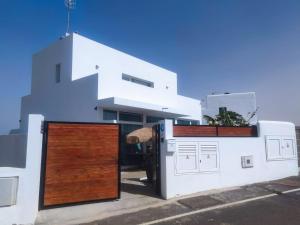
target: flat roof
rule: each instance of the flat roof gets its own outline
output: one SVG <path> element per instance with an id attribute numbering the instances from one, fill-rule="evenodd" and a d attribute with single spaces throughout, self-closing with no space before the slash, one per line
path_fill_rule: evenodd
<path id="1" fill-rule="evenodd" d="M 187 116 L 187 115 L 174 108 L 170 108 L 169 106 L 165 106 L 157 105 L 149 103 L 141 102 L 127 99 L 118 97 L 109 97 L 111 98 L 100 99 L 99 102 L 99 106 L 103 108 L 111 109 L 129 112 L 134 112 L 147 114 L 155 116 L 176 118 L 177 117 L 182 117 Z"/>

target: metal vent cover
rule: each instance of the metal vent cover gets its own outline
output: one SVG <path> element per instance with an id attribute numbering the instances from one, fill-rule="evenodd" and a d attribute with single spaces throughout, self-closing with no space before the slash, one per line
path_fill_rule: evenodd
<path id="1" fill-rule="evenodd" d="M 197 149 L 197 143 L 178 143 L 178 153 L 196 153 Z"/>

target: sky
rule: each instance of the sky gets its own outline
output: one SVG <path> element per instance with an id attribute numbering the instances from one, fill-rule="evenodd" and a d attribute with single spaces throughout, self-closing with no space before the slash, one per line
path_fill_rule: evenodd
<path id="1" fill-rule="evenodd" d="M 77 5 L 72 15 L 72 29 L 89 38 L 175 72 L 178 74 L 178 92 L 183 95 L 203 100 L 207 94 L 215 93 L 256 91 L 258 108 L 258 119 L 292 121 L 300 126 L 300 0 L 294 0 L 135 0 L 77 0 Z M 31 58 L 33 54 L 58 39 L 66 30 L 66 10 L 64 6 L 64 0 L 0 0 L 0 134 L 7 133 L 10 129 L 18 127 L 21 96 L 30 94 L 31 70 Z"/>

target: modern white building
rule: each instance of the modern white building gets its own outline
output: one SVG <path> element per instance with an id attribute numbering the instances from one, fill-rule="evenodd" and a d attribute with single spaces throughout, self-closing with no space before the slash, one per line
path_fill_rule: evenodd
<path id="1" fill-rule="evenodd" d="M 27 118 L 30 113 L 43 114 L 46 120 L 65 121 L 98 122 L 118 122 L 126 124 L 144 125 L 164 118 L 179 119 L 178 123 L 199 123 L 201 119 L 201 106 L 199 100 L 186 97 L 179 95 L 177 89 L 177 74 L 91 40 L 73 32 L 68 36 L 57 41 L 48 47 L 33 55 L 32 70 L 31 94 L 22 98 L 20 125 L 22 131 L 26 130 Z"/>
<path id="2" fill-rule="evenodd" d="M 109 185 L 96 182 L 89 186 L 115 187 L 120 194 L 121 187 L 121 177 L 120 166 L 131 166 L 141 161 L 141 154 L 131 154 L 139 147 L 126 145 L 124 137 L 131 131 L 144 126 L 150 126 L 159 121 L 153 147 L 158 154 L 154 156 L 156 184 L 161 190 L 161 196 L 166 199 L 198 192 L 268 181 L 298 175 L 297 143 L 294 124 L 275 121 L 259 121 L 257 127 L 179 126 L 189 124 L 199 124 L 202 117 L 200 101 L 177 94 L 177 75 L 174 73 L 93 41 L 77 34 L 72 34 L 59 40 L 47 48 L 37 53 L 33 57 L 31 94 L 22 98 L 20 129 L 14 131 L 22 134 L 0 135 L 0 225 L 17 224 L 34 224 L 44 201 L 46 179 L 47 159 L 57 160 L 57 155 L 72 162 L 72 167 L 65 171 L 76 171 L 68 181 L 74 178 L 75 182 L 79 175 L 87 177 L 86 181 L 94 178 L 80 172 L 89 169 L 90 160 L 94 155 L 92 149 L 100 150 L 98 137 L 86 141 L 82 137 L 82 128 L 78 128 L 81 145 L 74 144 L 78 150 L 75 155 L 78 161 L 74 163 L 69 157 L 70 153 L 56 143 L 65 145 L 66 141 L 60 137 L 67 137 L 70 133 L 67 128 L 66 135 L 53 135 L 52 144 L 58 145 L 58 152 L 47 158 L 47 151 L 54 151 L 47 146 L 48 135 L 45 128 L 41 133 L 42 121 L 98 122 L 119 123 L 121 129 L 114 130 L 119 134 L 117 139 L 109 139 L 110 133 L 105 136 L 106 147 L 100 149 L 109 152 L 113 143 L 118 150 L 110 160 L 118 174 Z M 206 111 L 217 115 L 219 107 L 226 107 L 230 110 L 236 111 L 244 116 L 256 109 L 255 94 L 241 95 L 208 96 Z M 81 210 L 88 219 L 101 214 L 96 210 Z M 245 129 L 255 129 L 255 135 L 245 136 Z M 97 164 L 90 164 L 96 174 L 95 165 L 99 165 L 98 172 L 103 168 L 97 160 Z M 56 177 L 62 180 L 69 174 L 60 169 L 59 172 L 65 175 Z M 73 190 L 85 192 L 90 189 L 76 188 Z M 139 199 L 142 192 L 134 195 Z M 83 160 L 87 164 L 77 164 Z M 73 146 L 68 147 L 74 153 Z M 68 187 L 75 188 L 69 182 Z M 120 127 L 106 124 L 104 126 Z M 132 201 L 131 197 L 126 201 Z M 68 207 L 65 212 L 70 211 Z"/>
<path id="3" fill-rule="evenodd" d="M 154 123 L 164 119 L 172 119 L 179 124 L 199 124 L 201 120 L 201 104 L 199 100 L 186 97 L 179 95 L 177 89 L 177 74 L 91 40 L 76 33 L 72 33 L 33 55 L 32 70 L 31 94 L 23 97 L 21 105 L 20 129 L 11 132 L 23 133 L 27 130 L 28 114 L 41 114 L 49 121 L 94 122 L 120 123 L 122 140 L 121 144 L 123 165 L 134 165 L 141 161 L 142 155 L 129 153 L 139 151 L 138 146 L 127 146 L 124 140 L 128 133 L 144 126 L 150 126 Z"/>

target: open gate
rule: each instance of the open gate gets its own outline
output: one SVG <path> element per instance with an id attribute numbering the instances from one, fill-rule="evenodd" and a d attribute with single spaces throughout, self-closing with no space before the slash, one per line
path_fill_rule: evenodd
<path id="1" fill-rule="evenodd" d="M 40 200 L 40 209 L 93 202 L 116 199 L 120 198 L 120 128 L 118 124 L 81 123 L 61 122 L 44 122 L 43 157 L 41 171 Z"/>
<path id="2" fill-rule="evenodd" d="M 152 127 L 152 146 L 154 155 L 153 156 L 153 167 L 152 165 L 153 173 L 153 185 L 155 189 L 156 194 L 160 196 L 161 196 L 161 165 L 161 159 L 160 154 L 161 152 L 160 147 L 161 137 L 160 139 L 161 125 L 159 124 L 157 124 Z"/>

